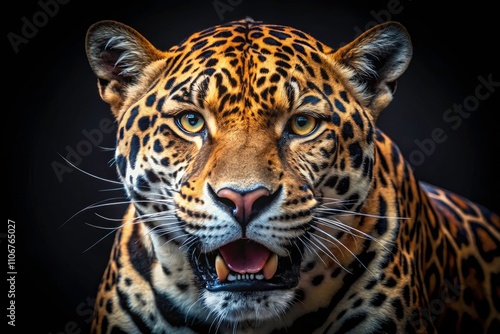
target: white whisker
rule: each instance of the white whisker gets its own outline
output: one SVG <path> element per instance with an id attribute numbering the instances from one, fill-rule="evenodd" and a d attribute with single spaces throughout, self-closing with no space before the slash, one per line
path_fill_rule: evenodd
<path id="1" fill-rule="evenodd" d="M 344 224 L 340 220 L 336 219 L 329 219 L 322 217 L 314 217 L 314 221 L 319 224 L 325 226 L 340 230 L 341 231 L 349 233 L 353 238 L 353 239 L 360 238 L 367 240 L 367 239 L 373 241 L 377 243 L 386 250 L 389 251 L 385 244 L 381 243 L 380 240 L 369 234 L 359 230 L 351 226 Z M 389 245 L 394 243 L 390 241 L 386 241 Z"/>
<path id="2" fill-rule="evenodd" d="M 98 229 L 105 230 L 115 230 L 121 227 L 122 226 L 117 226 L 111 227 L 101 226 L 93 224 L 86 222 L 85 221 L 85 225 Z"/>
<path id="3" fill-rule="evenodd" d="M 117 149 L 114 147 L 110 147 L 98 146 L 101 150 L 106 151 L 111 151 L 113 152 Z"/>
<path id="4" fill-rule="evenodd" d="M 310 239 L 301 237 L 300 239 L 305 247 L 312 253 L 313 253 L 322 261 L 326 268 L 327 265 L 322 258 L 316 251 L 315 248 L 315 244 L 312 243 Z"/>
<path id="5" fill-rule="evenodd" d="M 351 273 L 348 269 L 343 266 L 335 256 L 333 253 L 320 239 L 330 242 L 331 244 L 340 249 L 339 247 L 329 240 L 328 240 L 323 237 L 316 235 L 311 234 L 311 238 L 315 241 L 320 245 L 317 245 L 319 250 L 322 250 L 322 252 L 339 266 L 346 271 L 346 272 Z"/>
<path id="6" fill-rule="evenodd" d="M 115 228 L 114 228 L 109 232 L 107 233 L 93 244 L 89 247 L 82 252 L 85 253 L 88 251 L 100 242 L 111 235 L 115 232 L 120 228 L 120 226 Z"/>
<path id="7" fill-rule="evenodd" d="M 374 218 L 401 219 L 410 219 L 407 217 L 389 216 L 385 216 L 370 214 L 352 211 L 333 208 L 329 208 L 319 207 L 314 209 L 316 211 L 324 213 L 328 213 L 338 215 L 337 213 L 342 213 L 343 216 L 361 216 Z"/>
<path id="8" fill-rule="evenodd" d="M 58 155 L 64 160 L 72 167 L 79 171 L 96 179 L 107 182 L 111 183 L 116 184 L 122 185 L 122 182 L 117 181 L 104 178 L 97 176 L 82 169 L 78 167 L 72 163 L 59 153 L 57 152 Z"/>
<path id="9" fill-rule="evenodd" d="M 348 232 L 352 229 L 357 230 L 354 228 L 344 224 L 337 220 L 330 219 L 322 217 L 313 217 L 314 220 L 319 223 L 325 226 L 334 227 L 344 232 Z"/>
<path id="10" fill-rule="evenodd" d="M 104 192 L 119 191 L 123 191 L 124 189 L 123 187 L 119 187 L 117 188 L 113 188 L 103 189 L 97 190 L 100 192 Z"/>
<path id="11" fill-rule="evenodd" d="M 112 203 L 104 203 L 106 202 L 119 199 L 122 201 L 123 197 L 113 197 L 115 198 L 111 198 L 99 201 L 84 208 L 78 211 L 66 220 L 58 229 L 62 228 L 63 226 L 75 217 L 81 213 L 90 209 L 98 208 L 100 207 L 116 205 L 120 205 L 124 204 L 128 205 L 131 203 L 128 201 L 124 201 Z"/>
<path id="12" fill-rule="evenodd" d="M 408 217 L 390 216 L 384 216 L 372 214 L 365 213 L 337 208 L 332 207 L 328 205 L 333 205 L 340 206 L 348 204 L 354 204 L 356 201 L 324 197 L 314 197 L 321 202 L 314 210 L 314 211 L 328 214 L 337 215 L 341 214 L 347 216 L 362 216 L 374 218 L 400 219 L 409 219 Z M 329 200 L 329 202 L 323 202 L 324 199 Z"/>
<path id="13" fill-rule="evenodd" d="M 120 222 L 120 224 L 123 220 L 123 218 L 114 218 L 106 217 L 100 214 L 96 213 L 93 213 L 100 218 L 101 218 L 108 221 L 115 222 Z"/>
<path id="14" fill-rule="evenodd" d="M 347 234 L 351 235 L 354 241 L 357 245 L 357 237 L 364 239 L 369 239 L 375 241 L 377 241 L 374 237 L 370 235 L 358 230 L 355 228 L 348 225 L 346 225 L 337 220 L 336 221 L 332 221 L 319 217 L 315 217 L 314 220 L 315 220 L 317 224 L 328 227 L 333 228 L 342 232 L 349 233 Z M 354 234 L 353 231 L 360 234 L 361 235 Z"/>
<path id="15" fill-rule="evenodd" d="M 201 302 L 202 300 L 201 298 L 197 298 L 194 303 L 192 303 L 190 307 L 186 310 L 186 312 L 184 320 L 186 323 L 188 320 L 189 314 L 191 310 L 196 304 Z M 194 319 L 193 320 L 194 322 Z"/>
<path id="16" fill-rule="evenodd" d="M 312 226 L 314 229 L 326 235 L 332 239 L 323 239 L 333 244 L 335 244 L 334 241 L 338 242 L 338 244 L 339 244 L 351 254 L 364 268 L 374 276 L 375 276 L 365 265 L 350 249 L 337 239 L 321 229 L 315 226 Z"/>
<path id="17" fill-rule="evenodd" d="M 162 246 L 166 246 L 169 243 L 177 239 L 182 238 L 189 237 L 190 235 L 186 233 L 179 235 L 172 238 L 170 238 L 166 241 L 164 242 Z M 179 227 L 179 228 L 172 231 L 168 230 L 167 232 L 166 230 L 164 234 L 158 234 L 161 236 L 165 234 L 170 233 L 181 231 L 183 231 L 182 228 Z"/>
<path id="18" fill-rule="evenodd" d="M 193 244 L 198 240 L 195 237 L 191 236 L 190 236 L 185 240 L 183 241 L 179 247 L 179 249 L 181 249 L 183 248 L 187 250 Z"/>

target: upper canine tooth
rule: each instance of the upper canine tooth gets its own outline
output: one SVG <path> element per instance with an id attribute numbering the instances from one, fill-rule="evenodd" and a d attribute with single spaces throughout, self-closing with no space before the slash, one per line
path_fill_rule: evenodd
<path id="1" fill-rule="evenodd" d="M 278 255 L 274 252 L 268 259 L 263 268 L 263 274 L 265 278 L 265 279 L 269 279 L 273 277 L 276 272 L 278 264 Z"/>
<path id="2" fill-rule="evenodd" d="M 217 275 L 220 281 L 221 282 L 225 282 L 228 276 L 230 271 L 222 257 L 219 255 L 218 254 L 215 260 L 215 267 Z"/>

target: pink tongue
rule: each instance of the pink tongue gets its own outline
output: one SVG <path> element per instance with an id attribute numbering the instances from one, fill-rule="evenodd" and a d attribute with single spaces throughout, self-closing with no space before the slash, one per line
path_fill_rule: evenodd
<path id="1" fill-rule="evenodd" d="M 227 265 L 232 271 L 243 274 L 244 273 L 257 273 L 263 268 L 271 252 L 264 246 L 249 240 L 239 240 L 223 246 L 219 249 L 223 258 Z"/>

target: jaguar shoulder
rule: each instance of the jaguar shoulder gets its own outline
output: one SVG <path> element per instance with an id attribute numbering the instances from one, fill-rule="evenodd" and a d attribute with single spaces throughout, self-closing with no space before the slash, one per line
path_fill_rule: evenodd
<path id="1" fill-rule="evenodd" d="M 335 50 L 296 28 L 245 19 L 216 26 L 193 34 L 182 43 L 161 52 L 133 28 L 114 21 L 100 21 L 89 28 L 85 46 L 91 68 L 98 79 L 98 92 L 109 105 L 118 124 L 115 164 L 130 203 L 119 230 L 97 295 L 92 333 L 304 333 L 407 333 L 466 332 L 500 333 L 500 217 L 495 213 L 449 191 L 418 181 L 396 145 L 375 125 L 380 112 L 392 101 L 396 81 L 409 65 L 413 50 L 408 32 L 399 23 L 389 22 L 373 27 L 345 46 Z"/>

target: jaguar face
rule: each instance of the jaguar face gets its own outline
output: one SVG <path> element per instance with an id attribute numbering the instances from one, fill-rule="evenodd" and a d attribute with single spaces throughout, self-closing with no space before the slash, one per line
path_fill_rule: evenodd
<path id="1" fill-rule="evenodd" d="M 374 159 L 374 122 L 378 114 L 391 100 L 395 79 L 406 69 L 410 53 L 409 40 L 403 28 L 394 22 L 374 28 L 343 48 L 334 50 L 304 33 L 292 28 L 244 20 L 197 32 L 181 44 L 163 52 L 156 49 L 133 29 L 114 22 L 96 24 L 89 32 L 88 53 L 93 70 L 100 75 L 100 92 L 104 100 L 109 102 L 119 124 L 115 161 L 119 176 L 137 211 L 137 220 L 146 223 L 154 240 L 155 250 L 175 249 L 169 254 L 189 263 L 202 303 L 209 313 L 228 322 L 260 321 L 283 314 L 299 300 L 298 291 L 310 284 L 305 266 L 315 261 L 332 269 L 342 268 L 363 245 L 343 235 L 364 235 L 363 227 L 355 226 L 355 213 L 360 211 L 371 188 Z"/>

